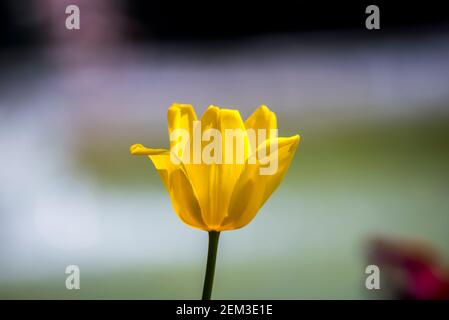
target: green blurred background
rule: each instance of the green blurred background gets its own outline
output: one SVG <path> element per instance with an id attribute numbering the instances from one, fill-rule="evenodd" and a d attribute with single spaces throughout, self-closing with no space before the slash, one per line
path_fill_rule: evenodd
<path id="1" fill-rule="evenodd" d="M 166 110 L 172 102 L 192 103 L 200 116 L 209 104 L 239 109 L 245 119 L 259 104 L 266 104 L 277 113 L 280 137 L 300 133 L 302 140 L 291 167 L 280 187 L 246 228 L 221 234 L 213 297 L 217 299 L 327 299 L 372 298 L 365 288 L 366 246 L 371 237 L 393 237 L 419 239 L 436 248 L 446 260 L 449 255 L 449 113 L 449 39 L 445 30 L 412 37 L 395 36 L 373 41 L 353 37 L 349 32 L 312 34 L 260 35 L 235 45 L 210 45 L 192 46 L 181 43 L 126 43 L 127 20 L 116 20 L 121 11 L 100 1 L 98 7 L 92 7 L 83 27 L 96 32 L 81 32 L 76 37 L 51 25 L 45 43 L 28 50 L 6 47 L 2 48 L 0 111 L 0 145 L 2 152 L 0 171 L 0 299 L 196 299 L 200 297 L 206 260 L 207 233 L 184 226 L 173 212 L 168 196 L 149 160 L 129 155 L 128 148 L 133 142 L 155 147 L 167 147 Z M 71 264 L 79 265 L 81 273 L 81 290 L 67 290 L 65 268 Z M 65 16 L 56 14 L 51 18 L 57 22 Z"/>

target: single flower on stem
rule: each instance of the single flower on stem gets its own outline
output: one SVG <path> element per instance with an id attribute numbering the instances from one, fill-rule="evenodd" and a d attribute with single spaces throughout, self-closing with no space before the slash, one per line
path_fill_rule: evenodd
<path id="1" fill-rule="evenodd" d="M 131 145 L 130 152 L 134 155 L 147 155 L 157 170 L 170 196 L 174 211 L 186 225 L 209 232 L 209 243 L 207 263 L 203 292 L 203 299 L 210 299 L 212 290 L 218 243 L 220 232 L 242 228 L 254 218 L 259 210 L 281 182 L 292 160 L 300 140 L 299 135 L 288 137 L 277 137 L 277 124 L 276 115 L 265 106 L 260 106 L 244 123 L 238 110 L 223 109 L 211 105 L 204 113 L 199 122 L 192 105 L 175 103 L 168 110 L 168 128 L 170 139 L 170 150 L 148 148 L 138 144 Z M 179 139 L 179 132 L 186 132 L 189 139 Z M 272 160 L 275 165 L 270 170 L 266 170 Z M 239 140 L 238 135 L 230 135 L 236 132 L 242 133 Z M 203 161 L 207 156 L 214 161 Z M 194 140 L 199 136 L 200 142 Z"/>

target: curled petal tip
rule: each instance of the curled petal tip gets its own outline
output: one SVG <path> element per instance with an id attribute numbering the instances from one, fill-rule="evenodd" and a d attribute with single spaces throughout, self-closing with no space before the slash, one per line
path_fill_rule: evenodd
<path id="1" fill-rule="evenodd" d="M 282 145 L 289 145 L 287 144 L 295 145 L 299 143 L 301 137 L 299 136 L 301 135 L 296 134 L 296 135 L 288 137 L 283 137 L 279 138 L 279 143 Z"/>
<path id="2" fill-rule="evenodd" d="M 132 144 L 134 145 L 130 146 L 130 153 L 133 155 L 154 155 L 163 153 L 167 151 L 168 150 L 162 149 L 154 149 L 148 148 L 144 146 L 141 144 Z"/>
<path id="3" fill-rule="evenodd" d="M 203 115 L 206 114 L 214 114 L 218 115 L 220 111 L 220 108 L 214 105 L 209 105 L 207 109 L 206 110 Z"/>
<path id="4" fill-rule="evenodd" d="M 134 155 L 138 154 L 138 151 L 142 148 L 144 147 L 140 144 L 134 144 L 132 145 L 131 145 L 129 149 L 130 153 Z"/>
<path id="5" fill-rule="evenodd" d="M 172 103 L 168 110 L 170 111 L 171 110 L 193 110 L 193 106 L 190 104 L 180 103 L 174 102 L 176 103 Z"/>
<path id="6" fill-rule="evenodd" d="M 296 150 L 300 140 L 300 135 L 296 135 L 289 137 L 285 137 L 279 138 L 278 142 L 279 148 L 282 147 L 287 147 L 288 145 L 288 151 L 291 152 L 295 150 Z"/>
<path id="7" fill-rule="evenodd" d="M 169 108 L 169 109 L 171 108 L 175 108 L 182 107 L 184 104 L 176 102 L 175 102 L 171 104 Z"/>
<path id="8" fill-rule="evenodd" d="M 292 148 L 290 148 L 290 150 L 293 148 L 296 148 L 298 145 L 301 139 L 301 136 L 297 134 L 297 135 L 292 136 L 291 138 L 293 142 L 292 144 Z"/>
<path id="9" fill-rule="evenodd" d="M 259 106 L 259 110 L 260 109 L 265 112 L 271 112 L 269 108 L 264 104 L 262 104 Z"/>

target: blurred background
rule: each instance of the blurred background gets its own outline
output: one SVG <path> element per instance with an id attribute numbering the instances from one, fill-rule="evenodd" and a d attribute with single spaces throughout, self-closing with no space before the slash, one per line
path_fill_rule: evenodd
<path id="1" fill-rule="evenodd" d="M 149 160 L 129 155 L 128 147 L 135 142 L 155 147 L 168 147 L 166 111 L 172 102 L 192 103 L 200 116 L 209 104 L 238 109 L 245 119 L 262 103 L 277 113 L 280 136 L 300 133 L 302 141 L 285 181 L 247 227 L 221 235 L 213 297 L 217 299 L 299 299 L 444 298 L 448 287 L 449 245 L 449 23 L 444 10 L 435 4 L 416 7 L 399 2 L 396 6 L 379 3 L 381 30 L 366 30 L 365 25 L 367 2 L 325 4 L 270 2 L 244 7 L 238 1 L 214 2 L 87 0 L 6 0 L 0 2 L 0 222 L 0 299 L 196 299 L 200 297 L 206 260 L 207 234 L 184 226 L 173 213 L 168 196 Z M 374 261 L 381 269 L 381 290 L 374 292 L 365 289 L 365 267 Z M 81 290 L 65 289 L 65 266 L 77 264 L 81 272 Z M 80 30 L 67 30 L 65 8 L 72 3 L 80 7 Z"/>

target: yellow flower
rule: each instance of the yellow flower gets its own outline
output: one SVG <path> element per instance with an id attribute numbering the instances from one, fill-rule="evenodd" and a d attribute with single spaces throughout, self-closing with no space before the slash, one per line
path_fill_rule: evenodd
<path id="1" fill-rule="evenodd" d="M 270 129 L 277 129 L 276 115 L 262 104 L 244 123 L 238 110 L 222 109 L 212 105 L 205 111 L 200 120 L 200 132 L 204 133 L 208 129 L 215 129 L 221 132 L 224 146 L 225 130 L 230 129 L 240 129 L 245 133 L 244 140 L 245 161 L 241 163 L 235 161 L 231 163 L 193 163 L 185 160 L 182 155 L 178 155 L 179 162 L 175 163 L 171 157 L 170 150 L 162 149 L 150 149 L 139 144 L 131 145 L 130 152 L 134 155 L 148 155 L 158 172 L 170 196 L 173 207 L 176 213 L 183 222 L 192 227 L 207 231 L 220 231 L 237 229 L 246 225 L 254 218 L 258 211 L 280 183 L 292 160 L 300 139 L 299 135 L 278 138 L 272 135 Z M 187 104 L 175 104 L 168 109 L 168 130 L 170 135 L 177 129 L 185 129 L 192 138 L 194 134 L 194 123 L 198 120 L 193 107 Z M 271 147 L 277 145 L 276 159 L 277 169 L 274 174 L 266 175 L 260 174 L 260 170 L 266 163 L 266 158 L 253 161 L 260 151 L 265 151 L 267 156 L 271 155 Z M 266 139 L 260 140 L 259 135 L 253 144 L 246 133 L 251 129 L 256 132 L 260 129 L 267 130 Z M 194 152 L 191 144 L 182 146 L 190 149 L 190 155 Z M 171 149 L 176 145 L 177 141 L 170 141 Z M 207 144 L 202 140 L 201 149 Z M 223 153 L 230 152 L 226 148 Z M 226 154 L 221 155 L 224 159 Z"/>

